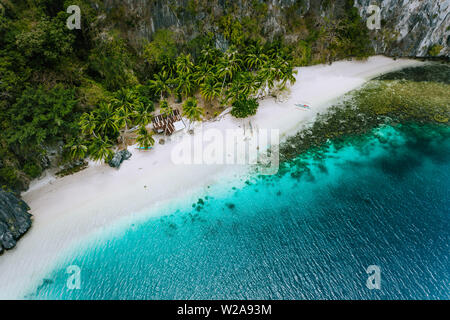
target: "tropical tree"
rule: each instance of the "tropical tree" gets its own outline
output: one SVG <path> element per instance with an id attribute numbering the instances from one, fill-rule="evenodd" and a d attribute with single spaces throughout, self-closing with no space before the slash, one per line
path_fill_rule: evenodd
<path id="1" fill-rule="evenodd" d="M 318 44 L 319 52 L 325 53 L 326 58 L 326 62 L 331 62 L 333 57 L 336 56 L 336 53 L 339 47 L 343 46 L 343 40 L 341 34 L 345 29 L 345 25 L 343 20 L 334 18 L 336 17 L 330 17 L 319 17 L 318 22 L 319 32 L 317 44 Z"/>
<path id="2" fill-rule="evenodd" d="M 161 70 L 162 73 L 166 72 L 169 79 L 175 76 L 177 71 L 176 69 L 176 65 L 175 60 L 170 59 L 166 59 L 163 64 Z"/>
<path id="3" fill-rule="evenodd" d="M 291 85 L 293 85 L 296 81 L 295 75 L 298 73 L 297 70 L 295 70 L 291 62 L 286 62 L 283 69 L 283 77 L 282 75 L 281 80 L 283 87 L 288 83 Z"/>
<path id="4" fill-rule="evenodd" d="M 137 95 L 135 91 L 125 88 L 121 89 L 115 93 L 113 98 L 111 101 L 114 107 L 120 109 L 125 109 L 129 112 L 133 112 L 132 111 L 135 105 L 137 99 Z"/>
<path id="5" fill-rule="evenodd" d="M 183 95 L 186 97 L 190 96 L 195 90 L 196 88 L 196 84 L 194 80 L 193 74 L 187 73 L 183 73 L 178 75 L 178 77 L 173 80 L 173 85 L 174 83 L 176 93 Z"/>
<path id="6" fill-rule="evenodd" d="M 200 84 L 204 82 L 209 78 L 211 78 L 215 77 L 212 66 L 205 62 L 198 65 L 196 65 L 196 71 L 194 74 L 195 83 Z"/>
<path id="7" fill-rule="evenodd" d="M 134 111 L 134 116 L 136 124 L 145 126 L 152 121 L 152 115 L 154 108 L 153 102 L 146 104 L 139 102 L 138 102 Z"/>
<path id="8" fill-rule="evenodd" d="M 190 74 L 192 73 L 194 69 L 194 65 L 192 61 L 191 55 L 189 54 L 186 55 L 182 53 L 177 58 L 175 62 L 176 68 L 178 74 Z"/>
<path id="9" fill-rule="evenodd" d="M 250 98 L 252 99 L 249 99 L 244 97 L 240 97 L 234 101 L 233 104 L 231 112 L 232 115 L 237 118 L 245 118 L 252 115 L 255 115 L 259 104 L 256 99 Z"/>
<path id="10" fill-rule="evenodd" d="M 94 111 L 94 115 L 96 120 L 96 128 L 98 128 L 98 132 L 103 136 L 107 136 L 112 137 L 116 136 L 119 131 L 119 123 L 117 114 L 114 109 L 110 103 L 101 103 L 99 107 Z"/>
<path id="11" fill-rule="evenodd" d="M 200 86 L 200 92 L 202 96 L 205 100 L 210 101 L 215 98 L 219 97 L 221 92 L 221 84 L 213 77 L 209 77 L 205 79 L 205 80 Z"/>
<path id="12" fill-rule="evenodd" d="M 153 134 L 149 132 L 148 131 L 144 125 L 142 125 L 139 127 L 138 134 L 136 140 L 140 148 L 144 148 L 147 149 L 152 146 L 154 145 L 155 141 L 153 137 Z"/>
<path id="13" fill-rule="evenodd" d="M 170 81 L 169 73 L 166 71 L 162 71 L 161 73 L 157 74 L 155 74 L 154 79 L 149 81 L 149 86 L 151 90 L 153 90 L 156 95 L 160 95 L 160 98 L 163 99 L 165 95 L 169 94 L 171 90 L 170 89 L 171 79 Z"/>
<path id="14" fill-rule="evenodd" d="M 258 77 L 254 76 L 251 72 L 243 72 L 238 74 L 238 75 L 227 90 L 224 101 L 227 104 L 231 102 L 232 103 L 239 98 L 246 97 L 246 98 L 254 96 L 257 91 L 261 85 L 259 81 Z"/>
<path id="15" fill-rule="evenodd" d="M 183 115 L 187 117 L 190 121 L 188 131 L 192 122 L 201 120 L 202 115 L 203 116 L 204 112 L 203 108 L 201 108 L 198 104 L 197 99 L 193 97 L 187 99 L 183 105 Z"/>
<path id="16" fill-rule="evenodd" d="M 74 138 L 65 146 L 66 150 L 68 150 L 70 159 L 75 160 L 83 159 L 85 158 L 88 151 L 88 147 L 86 146 L 84 142 L 78 139 Z"/>
<path id="17" fill-rule="evenodd" d="M 118 127 L 122 129 L 119 130 L 120 134 L 122 143 L 125 144 L 125 137 L 129 131 L 129 130 L 133 123 L 134 111 L 134 103 L 132 108 L 130 108 L 130 109 L 124 106 L 122 108 L 118 109 L 116 113 L 117 115 Z M 138 103 L 140 102 L 135 102 Z"/>
<path id="18" fill-rule="evenodd" d="M 227 79 L 228 77 L 228 80 L 232 80 L 235 73 L 241 69 L 242 60 L 240 59 L 238 55 L 238 51 L 233 48 L 231 48 L 226 51 L 224 55 L 221 59 L 219 64 L 219 68 L 218 72 L 220 77 L 224 77 L 223 78 L 221 93 L 223 90 L 224 86 Z"/>
<path id="19" fill-rule="evenodd" d="M 90 113 L 84 113 L 80 118 L 79 125 L 83 134 L 88 136 L 92 135 L 97 138 L 95 131 L 97 127 L 97 121 L 93 113 L 92 112 Z"/>
<path id="20" fill-rule="evenodd" d="M 236 82 L 239 86 L 239 93 L 245 96 L 248 96 L 253 95 L 258 88 L 258 85 L 255 76 L 250 72 L 242 72 L 244 73 L 240 73 L 236 80 L 238 80 Z"/>
<path id="21" fill-rule="evenodd" d="M 263 52 L 262 48 L 259 44 L 255 44 L 248 47 L 246 51 L 246 55 L 245 60 L 247 67 L 250 70 L 257 70 L 263 66 L 269 59 L 269 57 Z"/>
<path id="22" fill-rule="evenodd" d="M 165 66 L 169 62 L 174 60 L 177 54 L 177 49 L 175 33 L 173 31 L 166 29 L 158 29 L 153 35 L 153 41 L 148 43 L 144 45 L 143 56 L 147 61 L 153 68 L 155 70 L 159 66 Z"/>
<path id="23" fill-rule="evenodd" d="M 111 149 L 112 145 L 107 136 L 104 139 L 100 138 L 94 138 L 91 143 L 89 147 L 89 153 L 92 160 L 100 162 L 100 161 L 104 160 L 105 162 L 110 160 L 113 157 L 114 153 Z"/>
<path id="24" fill-rule="evenodd" d="M 230 65 L 224 61 L 223 64 L 222 63 L 219 67 L 218 73 L 219 71 L 219 76 L 223 79 L 221 87 L 221 92 L 222 94 L 227 78 L 231 80 L 233 78 L 234 72 L 234 71 L 231 65 Z"/>
<path id="25" fill-rule="evenodd" d="M 173 108 L 170 107 L 167 101 L 168 100 L 162 100 L 160 103 L 160 113 L 164 116 L 169 117 L 173 115 Z"/>
<path id="26" fill-rule="evenodd" d="M 201 52 L 200 60 L 202 63 L 206 63 L 208 65 L 212 65 L 217 64 L 218 60 L 219 56 L 220 58 L 221 52 L 215 48 L 209 47 L 204 49 Z"/>
<path id="27" fill-rule="evenodd" d="M 293 69 L 292 63 L 286 60 L 283 57 L 279 56 L 270 62 L 270 65 L 266 64 L 263 68 L 261 72 L 263 76 L 267 81 L 269 88 L 276 87 L 280 90 L 284 89 L 288 82 L 292 84 L 295 83 L 296 80 L 294 75 L 298 72 Z"/>
<path id="28" fill-rule="evenodd" d="M 264 65 L 268 59 L 269 58 L 265 55 L 264 54 L 260 55 L 254 54 L 249 54 L 251 55 L 247 56 L 246 61 L 247 65 L 250 70 L 255 70 L 259 69 L 262 65 Z"/>
<path id="29" fill-rule="evenodd" d="M 258 75 L 259 80 L 263 86 L 267 86 L 271 90 L 281 78 L 283 74 L 281 65 L 280 65 L 278 60 L 270 60 L 266 62 L 258 73 L 257 77 Z"/>

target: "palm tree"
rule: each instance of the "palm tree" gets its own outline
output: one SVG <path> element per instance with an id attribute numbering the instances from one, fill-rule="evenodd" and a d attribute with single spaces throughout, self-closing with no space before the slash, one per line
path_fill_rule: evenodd
<path id="1" fill-rule="evenodd" d="M 223 77 L 223 79 L 221 87 L 221 94 L 223 91 L 224 86 L 228 76 L 230 80 L 233 78 L 234 71 L 231 65 L 230 65 L 225 62 L 219 66 L 219 68 L 218 72 L 220 77 Z"/>
<path id="2" fill-rule="evenodd" d="M 173 110 L 169 105 L 167 101 L 168 100 L 162 100 L 160 103 L 160 112 L 163 116 L 168 117 L 172 116 L 173 114 Z"/>
<path id="3" fill-rule="evenodd" d="M 174 60 L 170 58 L 166 57 L 165 57 L 162 62 L 161 64 L 162 64 L 161 72 L 166 72 L 169 78 L 171 78 L 175 75 L 176 71 L 176 65 Z"/>
<path id="4" fill-rule="evenodd" d="M 141 125 L 139 129 L 136 141 L 141 149 L 142 148 L 148 149 L 149 147 L 154 145 L 155 141 L 153 138 L 153 134 L 148 132 L 145 126 L 143 125 Z"/>
<path id="5" fill-rule="evenodd" d="M 201 55 L 200 60 L 208 65 L 214 65 L 216 64 L 221 52 L 215 48 L 209 47 L 210 48 L 206 48 L 201 51 Z"/>
<path id="6" fill-rule="evenodd" d="M 78 139 L 74 138 L 64 147 L 69 150 L 69 155 L 71 159 L 71 160 L 75 160 L 84 159 L 86 155 L 88 150 L 87 146 L 83 142 Z"/>
<path id="7" fill-rule="evenodd" d="M 165 94 L 169 94 L 171 90 L 170 89 L 170 85 L 171 81 L 169 77 L 169 75 L 167 71 L 163 71 L 159 74 L 155 74 L 154 79 L 149 81 L 149 87 L 156 93 L 154 94 L 160 95 L 160 98 L 163 99 Z"/>
<path id="8" fill-rule="evenodd" d="M 275 87 L 279 90 L 285 89 L 287 83 L 293 84 L 296 80 L 295 75 L 297 72 L 293 67 L 292 62 L 287 60 L 281 56 L 278 55 L 276 58 L 265 63 L 258 73 L 257 76 L 257 81 L 261 83 L 261 86 L 265 86 L 271 89 Z"/>
<path id="9" fill-rule="evenodd" d="M 247 99 L 253 96 L 257 89 L 258 88 L 254 79 L 253 75 L 250 73 L 243 73 L 238 76 L 232 84 L 230 88 L 226 91 L 225 102 L 226 104 L 230 103 L 232 104 L 240 98 L 244 97 Z"/>
<path id="10" fill-rule="evenodd" d="M 105 160 L 105 162 L 109 160 L 113 157 L 114 153 L 111 149 L 112 145 L 109 140 L 107 136 L 105 139 L 99 138 L 94 138 L 90 146 L 89 147 L 89 151 L 91 159 L 95 161 L 100 161 Z"/>
<path id="11" fill-rule="evenodd" d="M 189 54 L 186 55 L 182 53 L 177 58 L 175 62 L 176 66 L 177 73 L 180 74 L 191 74 L 194 68 L 194 65 L 191 59 L 191 55 Z"/>
<path id="12" fill-rule="evenodd" d="M 134 106 L 137 99 L 137 93 L 130 89 L 122 88 L 114 94 L 114 96 L 112 100 L 114 107 L 119 108 L 117 109 L 123 108 L 127 109 L 130 113 L 131 112 Z"/>
<path id="13" fill-rule="evenodd" d="M 287 82 L 288 83 L 291 85 L 293 85 L 296 81 L 295 75 L 299 72 L 293 68 L 292 62 L 287 62 L 283 71 L 283 75 L 281 79 L 283 86 L 286 86 Z"/>
<path id="14" fill-rule="evenodd" d="M 205 62 L 198 65 L 196 65 L 196 72 L 194 73 L 194 77 L 195 81 L 198 85 L 204 82 L 205 82 L 205 80 L 209 78 L 214 77 L 213 67 Z"/>
<path id="15" fill-rule="evenodd" d="M 175 79 L 174 80 L 174 84 L 176 87 L 176 92 L 185 96 L 186 97 L 190 96 L 195 90 L 196 86 L 194 81 L 193 78 L 193 74 L 183 73 L 184 74 L 179 74 L 177 78 Z"/>
<path id="16" fill-rule="evenodd" d="M 268 59 L 266 55 L 262 54 L 263 55 L 251 54 L 246 58 L 246 62 L 250 70 L 256 70 L 260 68 Z"/>
<path id="17" fill-rule="evenodd" d="M 125 137 L 127 134 L 129 130 L 129 126 L 131 126 L 133 122 L 133 119 L 135 106 L 134 103 L 132 108 L 128 108 L 124 106 L 117 110 L 117 115 L 118 127 L 122 128 L 124 129 L 120 130 L 121 141 L 125 146 Z M 138 103 L 140 102 L 136 102 L 136 104 Z"/>
<path id="18" fill-rule="evenodd" d="M 137 125 L 143 125 L 145 126 L 152 121 L 152 113 L 154 109 L 153 102 L 148 103 L 150 104 L 145 104 L 141 102 L 138 102 L 134 111 L 134 117 Z"/>
<path id="19" fill-rule="evenodd" d="M 257 91 L 260 87 L 260 83 L 258 77 L 254 76 L 251 72 L 243 72 L 239 73 L 228 89 L 225 96 L 224 102 L 227 104 L 231 102 L 231 104 L 239 98 L 244 97 L 247 99 L 253 97 Z"/>
<path id="20" fill-rule="evenodd" d="M 101 103 L 98 109 L 94 110 L 95 118 L 97 123 L 96 127 L 98 127 L 100 133 L 104 136 L 115 136 L 119 131 L 119 127 L 118 116 L 114 109 L 110 103 Z"/>
<path id="21" fill-rule="evenodd" d="M 227 76 L 231 81 L 233 78 L 234 73 L 240 70 L 241 68 L 242 61 L 238 56 L 238 51 L 232 48 L 231 48 L 227 50 L 222 58 L 220 63 L 218 72 L 220 77 L 224 77 L 223 78 L 221 93 L 223 90 L 224 86 L 227 79 Z"/>
<path id="22" fill-rule="evenodd" d="M 215 98 L 220 96 L 221 90 L 221 84 L 213 77 L 209 77 L 205 79 L 205 81 L 201 84 L 200 88 L 200 92 L 202 96 L 205 100 L 210 101 Z"/>
<path id="23" fill-rule="evenodd" d="M 187 117 L 190 121 L 189 128 L 188 127 L 188 131 L 192 122 L 201 120 L 201 118 L 204 113 L 204 112 L 203 108 L 199 107 L 196 98 L 192 97 L 187 99 L 183 105 L 183 115 Z"/>
<path id="24" fill-rule="evenodd" d="M 242 72 L 244 73 L 240 73 L 238 77 L 236 82 L 239 86 L 239 93 L 243 95 L 248 96 L 253 95 L 257 89 L 256 77 L 250 72 Z"/>
<path id="25" fill-rule="evenodd" d="M 249 70 L 257 70 L 265 64 L 269 59 L 269 57 L 263 52 L 262 48 L 258 42 L 257 44 L 249 46 L 247 50 L 246 55 L 245 61 Z"/>
<path id="26" fill-rule="evenodd" d="M 281 78 L 282 73 L 279 68 L 275 65 L 276 61 L 271 60 L 264 64 L 263 66 L 259 72 L 258 73 L 259 80 L 263 85 L 269 87 L 267 88 L 272 89 L 275 85 L 276 81 L 277 81 Z"/>
<path id="27" fill-rule="evenodd" d="M 97 121 L 93 113 L 92 112 L 90 113 L 84 113 L 81 117 L 79 123 L 79 125 L 83 134 L 88 136 L 92 135 L 97 138 L 95 131 L 97 126 Z"/>

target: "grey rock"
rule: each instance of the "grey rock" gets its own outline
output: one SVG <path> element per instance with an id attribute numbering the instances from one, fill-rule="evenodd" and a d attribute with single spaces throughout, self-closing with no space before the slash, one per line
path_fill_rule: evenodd
<path id="1" fill-rule="evenodd" d="M 450 0 L 412 0 L 408 1 L 386 0 L 376 2 L 381 10 L 381 18 L 384 23 L 379 30 L 373 32 L 379 35 L 372 40 L 373 46 L 377 54 L 385 54 L 393 56 L 427 57 L 429 49 L 435 45 L 443 46 L 439 56 L 450 57 L 450 47 L 447 45 L 450 40 Z M 364 20 L 370 16 L 367 12 L 368 6 L 374 2 L 370 0 L 356 0 L 355 5 L 359 10 L 360 15 Z M 385 40 L 390 37 L 381 36 L 389 34 L 393 37 L 390 41 Z"/>
<path id="2" fill-rule="evenodd" d="M 124 150 L 117 152 L 113 157 L 108 163 L 110 167 L 116 168 L 120 168 L 121 165 L 123 161 L 127 160 L 133 155 L 127 150 Z"/>
<path id="3" fill-rule="evenodd" d="M 215 45 L 216 49 L 220 50 L 220 51 L 224 52 L 229 48 L 229 44 L 228 42 L 222 34 L 217 34 L 215 40 Z"/>
<path id="4" fill-rule="evenodd" d="M 19 238 L 28 231 L 32 223 L 31 219 L 32 215 L 28 213 L 29 208 L 27 204 L 12 193 L 0 190 L 0 255 L 5 250 L 12 249 L 16 244 Z"/>
<path id="5" fill-rule="evenodd" d="M 354 0 L 354 5 L 359 11 L 360 16 L 365 20 L 370 16 L 367 11 L 370 4 L 378 4 L 381 10 L 381 16 L 383 23 L 382 29 L 372 33 L 372 45 L 376 53 L 394 56 L 427 57 L 429 48 L 435 45 L 440 45 L 444 47 L 438 55 L 450 57 L 450 44 L 450 0 L 410 0 L 406 1 L 392 0 Z M 131 42 L 141 43 L 139 39 L 144 38 L 150 41 L 154 32 L 160 29 L 168 28 L 174 30 L 179 36 L 189 40 L 198 35 L 197 21 L 201 21 L 207 26 L 214 25 L 211 20 L 221 14 L 226 14 L 228 8 L 233 6 L 237 7 L 236 14 L 238 19 L 250 16 L 252 8 L 249 1 L 234 0 L 224 1 L 210 1 L 212 15 L 201 12 L 193 15 L 184 10 L 187 6 L 189 0 L 175 0 L 171 1 L 163 0 L 103 0 L 106 9 L 110 10 L 115 7 L 123 7 L 126 15 L 133 19 L 136 23 L 136 28 L 127 32 Z M 312 12 L 317 15 L 324 16 L 336 16 L 345 9 L 346 0 L 304 0 L 300 1 L 291 0 L 264 1 L 269 8 L 263 24 L 266 38 L 271 39 L 277 35 L 290 36 L 285 34 L 287 17 L 288 8 L 295 8 L 294 15 L 303 16 Z M 216 46 L 222 50 L 226 50 L 227 44 L 218 32 L 214 32 L 216 36 Z"/>

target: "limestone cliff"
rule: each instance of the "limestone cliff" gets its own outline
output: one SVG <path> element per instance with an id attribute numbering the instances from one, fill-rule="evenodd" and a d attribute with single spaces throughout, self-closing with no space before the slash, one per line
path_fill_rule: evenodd
<path id="1" fill-rule="evenodd" d="M 389 55 L 406 56 L 416 56 L 421 57 L 428 56 L 430 49 L 435 48 L 435 55 L 446 56 L 450 56 L 450 0 L 384 0 L 380 1 L 362 0 L 355 0 L 355 6 L 359 8 L 360 15 L 363 17 L 368 17 L 367 9 L 370 4 L 377 3 L 380 9 L 382 25 L 380 30 L 374 31 L 376 40 L 373 41 L 373 45 L 377 53 L 384 53 Z M 388 39 L 390 35 L 393 39 Z"/>
<path id="2" fill-rule="evenodd" d="M 151 35 L 157 30 L 163 28 L 171 28 L 179 31 L 184 37 L 191 38 L 196 36 L 200 29 L 215 33 L 218 27 L 213 23 L 214 19 L 229 12 L 233 7 L 233 13 L 241 19 L 255 14 L 255 3 L 259 3 L 264 7 L 262 24 L 265 35 L 269 38 L 281 34 L 291 38 L 293 30 L 289 30 L 286 22 L 293 15 L 301 17 L 311 12 L 319 16 L 338 16 L 340 11 L 344 10 L 347 0 L 244 0 L 108 0 L 104 0 L 104 4 L 107 11 L 120 7 L 124 15 L 131 21 L 134 26 L 128 30 L 130 37 L 151 39 Z M 381 29 L 371 31 L 372 43 L 375 53 L 397 56 L 411 56 L 424 57 L 430 55 L 430 49 L 434 49 L 432 55 L 450 56 L 450 0 L 355 0 L 354 5 L 359 11 L 361 17 L 365 20 L 371 15 L 368 11 L 368 5 L 377 4 L 381 10 Z"/>

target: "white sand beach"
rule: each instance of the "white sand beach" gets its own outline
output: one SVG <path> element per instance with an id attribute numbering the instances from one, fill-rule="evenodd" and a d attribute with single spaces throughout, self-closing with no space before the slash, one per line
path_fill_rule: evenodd
<path id="1" fill-rule="evenodd" d="M 120 219 L 132 215 L 137 216 L 156 205 L 178 198 L 188 192 L 193 192 L 212 184 L 223 175 L 237 174 L 239 169 L 224 165 L 184 165 L 174 164 L 171 156 L 173 148 L 178 141 L 172 140 L 163 145 L 156 144 L 152 151 L 140 151 L 132 147 L 128 148 L 133 154 L 130 160 L 124 162 L 119 170 L 114 169 L 105 164 L 91 163 L 88 168 L 73 175 L 62 178 L 56 178 L 50 174 L 32 183 L 30 189 L 22 195 L 30 207 L 34 218 L 32 227 L 18 243 L 17 247 L 0 257 L 0 299 L 22 298 L 29 286 L 40 279 L 62 253 L 88 236 L 111 226 Z M 296 131 L 301 126 L 311 121 L 317 113 L 323 112 L 337 99 L 346 93 L 357 88 L 375 76 L 408 66 L 418 65 L 422 62 L 404 59 L 394 60 L 380 56 L 374 56 L 365 61 L 340 61 L 332 64 L 298 68 L 297 82 L 291 88 L 291 93 L 284 102 L 276 102 L 274 98 L 267 98 L 260 102 L 260 106 L 256 115 L 250 118 L 242 120 L 234 119 L 229 114 L 224 116 L 218 121 L 210 121 L 203 124 L 203 129 L 214 128 L 223 131 L 251 124 L 252 128 L 279 129 L 282 138 Z M 304 110 L 294 104 L 307 104 L 311 107 Z M 196 126 L 195 135 L 200 131 Z"/>

